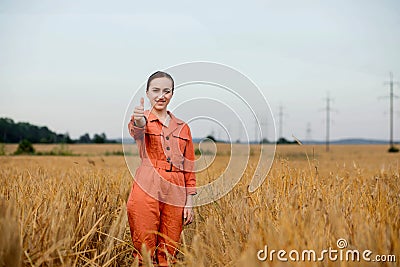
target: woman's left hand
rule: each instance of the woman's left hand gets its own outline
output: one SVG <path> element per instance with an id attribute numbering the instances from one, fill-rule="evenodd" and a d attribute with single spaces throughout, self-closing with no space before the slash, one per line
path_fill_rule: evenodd
<path id="1" fill-rule="evenodd" d="M 185 206 L 184 209 L 183 215 L 184 219 L 184 225 L 187 225 L 193 222 L 194 220 L 194 212 L 192 208 L 192 207 Z"/>
<path id="2" fill-rule="evenodd" d="M 183 215 L 184 225 L 187 225 L 193 222 L 194 218 L 194 212 L 192 208 L 193 204 L 193 196 L 191 195 L 187 195 L 186 204 L 184 208 L 184 209 Z"/>

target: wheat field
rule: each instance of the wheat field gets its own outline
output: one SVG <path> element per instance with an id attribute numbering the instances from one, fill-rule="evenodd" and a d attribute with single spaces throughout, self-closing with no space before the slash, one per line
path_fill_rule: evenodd
<path id="1" fill-rule="evenodd" d="M 398 266 L 400 259 L 400 210 L 399 155 L 386 153 L 387 147 L 375 145 L 332 146 L 330 152 L 326 152 L 323 146 L 278 145 L 274 162 L 262 186 L 252 193 L 247 190 L 258 154 L 252 153 L 248 166 L 240 182 L 226 195 L 213 203 L 195 208 L 196 218 L 194 223 L 183 228 L 177 266 L 392 266 Z M 125 205 L 133 180 L 123 156 L 119 155 L 122 150 L 121 144 L 109 145 L 71 145 L 67 148 L 76 156 L 14 156 L 8 155 L 0 157 L 0 266 L 137 266 L 131 255 L 133 250 L 127 220 Z M 328 259 L 285 262 L 277 258 L 277 253 L 262 261 L 257 255 L 269 254 L 271 250 L 300 251 L 313 249 L 318 252 L 330 248 L 338 250 L 338 239 L 344 239 L 347 243 L 347 249 L 372 252 L 371 259 L 376 255 L 394 255 L 397 262 L 375 262 L 335 260 Z M 198 184 L 204 184 L 222 174 L 229 159 L 228 146 L 219 144 L 217 157 L 208 169 L 197 174 Z M 39 151 L 49 151 L 54 145 L 34 146 Z M 9 155 L 16 147 L 12 145 L 6 145 L 6 151 Z M 134 151 L 130 157 L 137 158 Z"/>

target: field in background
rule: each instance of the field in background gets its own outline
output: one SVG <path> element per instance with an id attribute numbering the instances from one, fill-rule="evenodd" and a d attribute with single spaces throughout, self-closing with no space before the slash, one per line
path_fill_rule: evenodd
<path id="1" fill-rule="evenodd" d="M 63 149 L 71 151 L 73 154 L 77 154 L 83 156 L 100 156 L 108 154 L 106 153 L 119 152 L 123 151 L 121 144 L 74 144 L 70 145 L 66 144 L 67 145 L 53 144 L 32 144 L 37 152 L 49 152 L 55 149 L 63 147 Z M 5 152 L 9 155 L 16 151 L 18 144 L 5 144 Z"/>
<path id="2" fill-rule="evenodd" d="M 387 146 L 366 145 L 358 146 L 331 146 L 331 152 L 327 153 L 324 146 L 308 146 L 290 145 L 278 146 L 274 163 L 263 185 L 252 194 L 248 193 L 247 186 L 254 171 L 257 149 L 253 147 L 248 167 L 238 185 L 228 194 L 216 202 L 195 209 L 196 221 L 183 229 L 179 266 L 277 266 L 288 265 L 277 260 L 277 256 L 262 262 L 257 259 L 257 252 L 267 246 L 269 250 L 314 250 L 318 252 L 330 248 L 337 249 L 336 241 L 343 237 L 348 243 L 347 249 L 371 250 L 373 254 L 396 255 L 397 263 L 388 263 L 384 266 L 397 266 L 400 259 L 400 211 L 399 154 L 387 154 Z M 135 263 L 130 255 L 133 249 L 131 244 L 125 206 L 132 180 L 123 156 L 118 155 L 122 150 L 121 144 L 103 145 L 70 145 L 66 148 L 81 156 L 0 156 L 0 265 L 15 266 L 20 259 L 23 266 L 129 266 Z M 211 168 L 196 175 L 200 185 L 214 179 L 222 174 L 229 160 L 229 145 L 218 145 L 218 154 Z M 324 261 L 289 262 L 289 265 L 311 266 L 383 266 L 375 262 L 330 261 L 326 255 Z M 34 145 L 37 151 L 51 151 L 56 145 Z M 8 154 L 16 150 L 16 145 L 6 145 L 5 149 Z M 133 145 L 131 157 L 135 158 L 135 149 Z"/>

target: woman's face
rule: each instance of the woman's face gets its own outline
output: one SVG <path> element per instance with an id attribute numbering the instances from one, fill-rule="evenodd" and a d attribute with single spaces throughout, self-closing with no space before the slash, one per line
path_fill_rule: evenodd
<path id="1" fill-rule="evenodd" d="M 149 85 L 148 91 L 146 92 L 147 96 L 149 99 L 152 107 L 157 110 L 161 111 L 167 108 L 167 104 L 168 105 L 173 94 L 172 91 L 172 82 L 169 78 L 165 77 L 160 77 L 162 78 L 156 78 L 151 81 Z"/>

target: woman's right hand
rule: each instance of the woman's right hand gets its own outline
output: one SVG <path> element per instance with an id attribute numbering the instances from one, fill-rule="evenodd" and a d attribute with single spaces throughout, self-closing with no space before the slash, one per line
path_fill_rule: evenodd
<path id="1" fill-rule="evenodd" d="M 135 107 L 134 112 L 132 116 L 135 122 L 136 126 L 140 127 L 144 127 L 146 123 L 146 121 L 144 115 L 144 99 L 142 96 L 140 100 L 140 105 Z"/>

